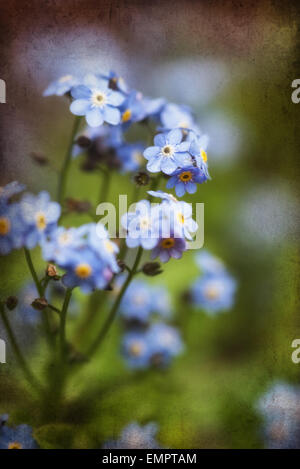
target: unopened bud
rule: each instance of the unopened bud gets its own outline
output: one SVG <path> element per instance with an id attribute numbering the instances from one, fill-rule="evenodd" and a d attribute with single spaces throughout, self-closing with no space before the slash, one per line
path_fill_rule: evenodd
<path id="1" fill-rule="evenodd" d="M 45 298 L 36 298 L 31 304 L 34 309 L 41 311 L 47 307 L 48 306 L 48 302 L 47 301 Z"/>
<path id="2" fill-rule="evenodd" d="M 85 201 L 79 200 L 72 198 L 67 198 L 66 201 L 66 207 L 69 212 L 85 213 L 89 211 L 91 208 L 91 204 L 89 201 Z"/>
<path id="3" fill-rule="evenodd" d="M 49 277 L 53 278 L 58 276 L 58 273 L 55 265 L 53 264 L 48 264 L 46 270 L 46 275 Z"/>
<path id="4" fill-rule="evenodd" d="M 164 271 L 162 271 L 160 263 L 156 262 L 149 262 L 145 264 L 144 264 L 142 268 L 142 271 L 145 275 L 150 276 L 155 276 L 160 274 Z"/>
<path id="5" fill-rule="evenodd" d="M 125 272 L 124 271 L 126 267 L 126 265 L 124 261 L 120 259 L 118 259 L 117 262 L 121 272 Z"/>
<path id="6" fill-rule="evenodd" d="M 47 165 L 49 161 L 47 157 L 41 153 L 33 152 L 31 152 L 30 155 L 31 159 L 36 163 L 41 166 L 43 166 Z"/>
<path id="7" fill-rule="evenodd" d="M 88 148 L 90 146 L 91 142 L 90 138 L 84 135 L 80 135 L 75 142 L 76 144 L 82 148 Z"/>
<path id="8" fill-rule="evenodd" d="M 15 296 L 9 296 L 6 300 L 5 305 L 6 303 L 6 307 L 10 310 L 14 310 L 18 303 L 18 298 Z"/>
<path id="9" fill-rule="evenodd" d="M 139 186 L 145 186 L 149 184 L 150 178 L 148 174 L 145 172 L 141 171 L 134 175 L 134 182 Z"/>

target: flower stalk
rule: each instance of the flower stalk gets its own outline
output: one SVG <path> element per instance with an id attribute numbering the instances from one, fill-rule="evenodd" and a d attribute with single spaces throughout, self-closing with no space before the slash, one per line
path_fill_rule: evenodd
<path id="1" fill-rule="evenodd" d="M 60 204 L 62 204 L 65 194 L 66 185 L 68 172 L 69 170 L 71 159 L 73 146 L 75 137 L 78 131 L 81 119 L 80 117 L 76 116 L 74 122 L 69 143 L 67 149 L 63 165 L 59 178 L 58 185 L 57 199 Z"/>

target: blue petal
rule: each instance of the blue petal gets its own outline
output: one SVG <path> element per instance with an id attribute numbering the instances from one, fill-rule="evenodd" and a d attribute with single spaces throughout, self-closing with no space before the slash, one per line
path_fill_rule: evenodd
<path id="1" fill-rule="evenodd" d="M 153 159 L 148 161 L 147 166 L 148 171 L 153 172 L 159 172 L 161 167 L 161 157 L 157 157 Z"/>
<path id="2" fill-rule="evenodd" d="M 155 146 L 162 147 L 166 145 L 166 135 L 161 133 L 156 135 L 155 134 L 154 141 Z"/>
<path id="3" fill-rule="evenodd" d="M 182 131 L 179 129 L 174 129 L 170 131 L 167 136 L 168 142 L 173 145 L 179 144 L 182 140 Z"/>
<path id="4" fill-rule="evenodd" d="M 193 194 L 197 191 L 197 185 L 193 182 L 190 181 L 186 183 L 186 189 L 188 193 Z"/>
<path id="5" fill-rule="evenodd" d="M 178 182 L 180 183 L 176 184 L 175 190 L 176 194 L 178 197 L 182 197 L 185 193 L 185 184 L 182 182 Z"/>
<path id="6" fill-rule="evenodd" d="M 192 159 L 189 153 L 187 152 L 177 152 L 174 154 L 174 158 L 175 160 L 178 164 L 178 166 L 183 166 L 181 167 L 187 166 L 192 164 Z"/>
<path id="7" fill-rule="evenodd" d="M 158 238 L 153 237 L 150 237 L 146 238 L 142 238 L 141 240 L 141 244 L 144 249 L 147 250 L 153 249 L 157 244 Z"/>
<path id="8" fill-rule="evenodd" d="M 167 181 L 166 188 L 168 189 L 173 188 L 175 185 L 177 181 L 177 176 L 173 176 Z"/>
<path id="9" fill-rule="evenodd" d="M 95 108 L 90 110 L 86 113 L 86 120 L 88 124 L 92 127 L 96 127 L 102 125 L 104 120 L 103 117 L 102 113 L 99 109 Z"/>
<path id="10" fill-rule="evenodd" d="M 178 165 L 174 161 L 169 158 L 164 158 L 161 163 L 161 170 L 166 174 L 170 174 L 176 170 Z"/>
<path id="11" fill-rule="evenodd" d="M 194 156 L 198 156 L 200 153 L 200 148 L 196 140 L 193 140 L 190 145 L 190 147 L 189 152 Z"/>
<path id="12" fill-rule="evenodd" d="M 138 237 L 134 238 L 132 238 L 128 236 L 126 239 L 126 243 L 129 248 L 134 248 L 138 246 L 139 246 L 140 242 L 140 239 Z"/>
<path id="13" fill-rule="evenodd" d="M 186 141 L 187 142 L 181 142 L 181 143 L 177 145 L 176 150 L 176 151 L 183 152 L 187 152 L 189 150 L 190 144 L 190 143 Z"/>
<path id="14" fill-rule="evenodd" d="M 120 117 L 121 117 L 119 109 L 109 106 L 106 106 L 103 111 L 104 119 L 107 123 L 114 125 L 116 125 L 120 123 Z"/>
<path id="15" fill-rule="evenodd" d="M 90 104 L 88 100 L 84 99 L 78 99 L 74 101 L 73 101 L 70 106 L 70 111 L 75 115 L 81 116 L 85 115 L 88 111 L 90 107 Z"/>
<path id="16" fill-rule="evenodd" d="M 91 92 L 89 88 L 83 85 L 72 87 L 71 94 L 74 99 L 89 99 L 91 95 Z"/>
<path id="17" fill-rule="evenodd" d="M 108 104 L 112 105 L 113 106 L 118 106 L 122 104 L 124 102 L 125 98 L 122 94 L 116 91 L 112 91 L 109 95 L 107 99 Z"/>
<path id="18" fill-rule="evenodd" d="M 159 154 L 160 150 L 160 147 L 156 146 L 151 146 L 147 148 L 146 148 L 143 154 L 146 159 L 149 160 L 151 158 L 155 157 Z"/>

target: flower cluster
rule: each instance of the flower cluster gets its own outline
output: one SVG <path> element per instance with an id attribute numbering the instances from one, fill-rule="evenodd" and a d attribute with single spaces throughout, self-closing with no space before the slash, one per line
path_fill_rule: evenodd
<path id="1" fill-rule="evenodd" d="M 278 382 L 273 385 L 259 400 L 256 407 L 263 420 L 263 437 L 265 442 L 265 446 L 270 449 L 295 449 L 299 448 L 300 442 L 300 387 L 291 385 L 284 382 Z"/>
<path id="2" fill-rule="evenodd" d="M 48 193 L 44 191 L 40 192 L 37 196 L 26 192 L 18 202 L 12 201 L 13 197 L 24 190 L 24 187 L 16 182 L 12 182 L 0 190 L 0 253 L 3 255 L 8 254 L 11 250 L 26 247 L 31 249 L 41 242 L 44 238 L 56 225 L 60 215 L 61 210 L 59 204 L 51 201 Z"/>
<path id="3" fill-rule="evenodd" d="M 133 212 L 129 212 L 123 215 L 121 222 L 127 233 L 126 241 L 127 247 L 134 248 L 140 246 L 147 250 L 152 250 L 151 255 L 152 259 L 159 257 L 162 262 L 167 262 L 171 257 L 177 259 L 181 258 L 182 254 L 186 249 L 186 239 L 191 241 L 193 233 L 198 229 L 198 225 L 192 218 L 192 208 L 190 204 L 182 201 L 180 202 L 172 196 L 166 193 L 159 191 L 149 191 L 149 195 L 161 198 L 163 202 L 152 206 L 148 200 L 143 200 L 137 203 Z"/>
<path id="4" fill-rule="evenodd" d="M 60 205 L 50 200 L 49 194 L 44 191 L 37 195 L 25 193 L 18 202 L 12 202 L 11 198 L 22 191 L 24 187 L 14 182 L 4 187 L 0 193 L 0 254 L 7 254 L 13 249 L 24 247 L 31 249 L 37 245 L 41 246 L 44 259 L 53 262 L 66 271 L 62 281 L 65 286 L 71 288 L 79 285 L 84 292 L 105 288 L 112 278 L 119 270 L 116 258 L 118 247 L 110 240 L 107 232 L 103 225 L 94 223 L 83 225 L 78 228 L 71 228 L 67 229 L 57 224 L 61 211 Z"/>
<path id="5" fill-rule="evenodd" d="M 169 365 L 174 357 L 178 356 L 183 350 L 183 344 L 179 333 L 177 329 L 165 323 L 158 322 L 150 325 L 149 329 L 133 329 L 126 333 L 125 334 L 123 340 L 123 353 L 129 367 L 135 369 L 146 369 L 150 367 L 163 368 Z"/>
<path id="6" fill-rule="evenodd" d="M 193 115 L 188 107 L 169 103 L 162 98 L 154 99 L 145 96 L 139 91 L 129 88 L 125 81 L 114 72 L 106 74 L 88 75 L 81 79 L 68 75 L 49 85 L 44 94 L 46 96 L 67 94 L 71 98 L 70 111 L 77 116 L 85 116 L 88 127 L 76 137 L 76 146 L 73 151 L 74 156 L 84 152 L 87 156 L 87 161 L 83 167 L 87 169 L 92 169 L 99 164 L 104 164 L 126 172 L 142 169 L 147 161 L 146 166 L 149 172 L 154 173 L 161 171 L 170 177 L 166 188 L 174 188 L 178 197 L 182 196 L 186 193 L 194 193 L 197 189 L 197 185 L 207 181 L 209 177 L 206 152 L 208 144 L 208 137 L 201 133 Z M 151 124 L 158 133 L 154 138 L 154 145 L 147 148 L 141 143 L 128 144 L 124 138 L 124 134 L 134 123 Z"/>
<path id="7" fill-rule="evenodd" d="M 114 273 L 118 273 L 119 269 L 116 258 L 118 247 L 109 238 L 108 233 L 102 224 L 91 223 L 75 228 L 69 228 L 57 227 L 49 236 L 45 237 L 42 243 L 42 251 L 44 259 L 54 262 L 66 272 L 62 279 L 63 284 L 70 289 L 79 286 L 84 293 L 89 293 L 96 289 L 104 289 L 112 279 Z"/>
<path id="8" fill-rule="evenodd" d="M 183 349 L 183 345 L 178 330 L 160 320 L 167 319 L 171 316 L 171 303 L 169 294 L 166 288 L 162 286 L 150 285 L 144 281 L 140 280 L 134 280 L 127 290 L 122 300 L 120 307 L 120 315 L 124 322 L 125 330 L 122 342 L 122 353 L 128 366 L 133 369 L 146 369 L 150 367 L 162 368 L 168 365 L 174 357 L 181 353 Z M 124 281 L 123 275 L 117 279 L 114 291 L 117 293 Z"/>
<path id="9" fill-rule="evenodd" d="M 193 303 L 209 314 L 213 315 L 217 313 L 231 309 L 234 302 L 236 287 L 236 280 L 227 272 L 225 267 L 222 262 L 206 251 L 202 251 L 196 256 L 196 260 L 203 274 L 197 278 L 191 288 L 191 298 Z"/>

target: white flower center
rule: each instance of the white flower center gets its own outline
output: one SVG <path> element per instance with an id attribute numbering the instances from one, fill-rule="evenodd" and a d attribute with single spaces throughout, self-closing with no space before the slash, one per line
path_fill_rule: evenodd
<path id="1" fill-rule="evenodd" d="M 173 146 L 169 145 L 165 145 L 162 149 L 162 152 L 163 156 L 168 157 L 172 157 L 174 153 L 174 149 Z"/>
<path id="2" fill-rule="evenodd" d="M 140 222 L 140 229 L 143 230 L 147 230 L 150 226 L 150 219 L 147 217 L 141 217 Z"/>
<path id="3" fill-rule="evenodd" d="M 62 245 L 66 245 L 70 243 L 72 238 L 70 234 L 70 233 L 67 232 L 62 234 L 59 237 L 59 243 Z"/>
<path id="4" fill-rule="evenodd" d="M 92 103 L 93 107 L 97 107 L 102 108 L 104 107 L 107 101 L 107 97 L 106 94 L 99 90 L 95 90 L 92 95 L 91 98 Z"/>

